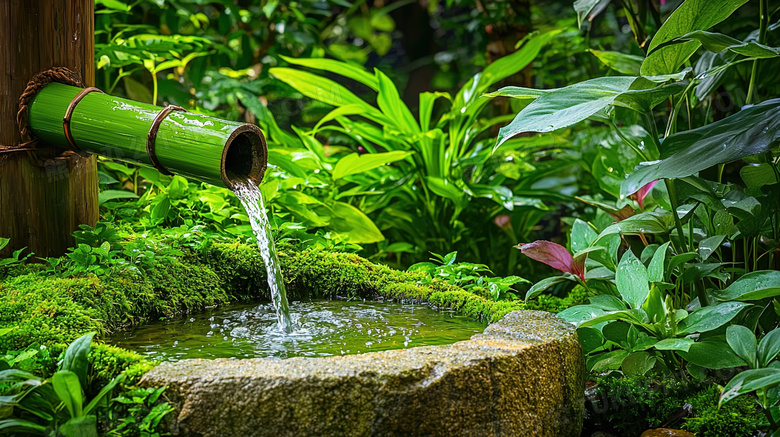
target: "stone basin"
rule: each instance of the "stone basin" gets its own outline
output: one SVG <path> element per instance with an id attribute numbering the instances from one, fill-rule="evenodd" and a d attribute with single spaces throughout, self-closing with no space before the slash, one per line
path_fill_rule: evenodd
<path id="1" fill-rule="evenodd" d="M 161 364 L 146 374 L 140 383 L 145 386 L 168 386 L 165 394 L 177 408 L 171 427 L 172 435 L 193 436 L 494 436 L 580 436 L 584 398 L 584 366 L 582 353 L 574 327 L 549 313 L 538 311 L 514 311 L 470 339 L 447 345 L 318 358 L 215 360 L 194 359 Z"/>

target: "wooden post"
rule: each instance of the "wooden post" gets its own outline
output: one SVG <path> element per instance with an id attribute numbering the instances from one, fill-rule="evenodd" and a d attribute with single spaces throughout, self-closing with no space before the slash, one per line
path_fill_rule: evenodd
<path id="1" fill-rule="evenodd" d="M 47 165 L 37 166 L 28 156 L 26 152 L 0 153 L 0 237 L 11 238 L 10 244 L 0 255 L 2 257 L 19 248 L 26 247 L 39 257 L 60 256 L 74 243 L 70 234 L 81 224 L 94 225 L 98 217 L 98 180 L 95 156 L 84 158 L 77 155 L 59 156 L 60 152 L 41 143 L 37 154 Z M 66 67 L 81 74 L 85 86 L 94 86 L 94 0 L 1 0 L 0 6 L 0 146 L 20 144 L 21 139 L 16 121 L 18 98 L 34 74 L 52 67 Z"/>

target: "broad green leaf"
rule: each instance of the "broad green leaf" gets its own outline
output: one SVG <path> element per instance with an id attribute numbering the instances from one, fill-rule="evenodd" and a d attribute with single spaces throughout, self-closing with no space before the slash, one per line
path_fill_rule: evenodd
<path id="1" fill-rule="evenodd" d="M 430 190 L 439 196 L 452 200 L 458 208 L 464 208 L 468 201 L 467 194 L 452 182 L 444 178 L 430 176 L 425 179 L 427 185 Z"/>
<path id="2" fill-rule="evenodd" d="M 600 347 L 604 344 L 604 338 L 599 329 L 592 327 L 582 327 L 577 329 L 577 336 L 583 349 L 583 353 L 586 355 L 592 351 Z"/>
<path id="3" fill-rule="evenodd" d="M 636 76 L 640 75 L 640 70 L 644 57 L 632 55 L 614 51 L 610 51 L 588 50 L 604 64 L 608 67 L 622 74 Z"/>
<path id="4" fill-rule="evenodd" d="M 672 224 L 673 219 L 670 212 L 665 211 L 648 211 L 630 217 L 607 227 L 599 235 L 598 242 L 608 235 L 617 234 L 662 234 L 668 232 Z"/>
<path id="5" fill-rule="evenodd" d="M 663 282 L 665 277 L 664 275 L 665 271 L 665 262 L 670 242 L 666 242 L 656 250 L 648 266 L 648 278 L 650 282 Z"/>
<path id="6" fill-rule="evenodd" d="M 349 204 L 341 202 L 333 202 L 328 205 L 333 214 L 330 221 L 330 226 L 338 232 L 349 236 L 349 243 L 364 244 L 373 243 L 384 240 L 384 236 L 379 230 L 370 218 L 357 208 Z"/>
<path id="7" fill-rule="evenodd" d="M 621 364 L 621 367 L 625 374 L 629 376 L 640 376 L 645 374 L 653 368 L 656 362 L 657 358 L 649 353 L 644 351 L 637 352 L 634 352 L 624 358 Z"/>
<path id="8" fill-rule="evenodd" d="M 527 301 L 537 296 L 543 292 L 550 287 L 561 282 L 565 280 L 569 280 L 569 277 L 563 276 L 556 276 L 554 277 L 550 277 L 543 279 L 536 283 L 527 291 L 525 299 Z"/>
<path id="9" fill-rule="evenodd" d="M 702 261 L 706 261 L 711 255 L 717 251 L 723 242 L 726 236 L 724 235 L 716 235 L 703 239 L 699 244 L 699 256 L 701 257 Z"/>
<path id="10" fill-rule="evenodd" d="M 383 73 L 379 69 L 374 69 L 379 83 L 379 92 L 377 98 L 377 103 L 380 109 L 398 129 L 408 135 L 420 134 L 420 128 L 414 116 L 400 97 L 397 89 L 391 80 Z"/>
<path id="11" fill-rule="evenodd" d="M 289 63 L 340 75 L 356 81 L 367 86 L 375 91 L 379 91 L 379 83 L 378 78 L 363 69 L 362 67 L 333 59 L 321 58 L 295 58 L 284 56 L 280 57 Z"/>
<path id="12" fill-rule="evenodd" d="M 304 95 L 308 97 L 333 106 L 341 106 L 351 104 L 360 105 L 365 111 L 364 116 L 381 124 L 389 123 L 390 121 L 379 110 L 365 102 L 345 87 L 332 80 L 308 72 L 287 68 L 280 68 L 278 67 L 269 69 L 269 73 L 286 83 Z"/>
<path id="13" fill-rule="evenodd" d="M 10 241 L 10 240 L 11 239 L 7 238 L 0 237 L 0 250 L 1 250 L 7 246 Z"/>
<path id="14" fill-rule="evenodd" d="M 665 323 L 667 316 L 667 308 L 664 299 L 664 293 L 661 287 L 660 288 L 657 284 L 652 287 L 649 295 L 641 308 L 646 312 L 651 323 Z"/>
<path id="15" fill-rule="evenodd" d="M 750 304 L 741 302 L 728 302 L 701 308 L 693 312 L 684 320 L 678 325 L 679 329 L 677 334 L 686 335 L 698 332 L 707 332 L 718 328 L 729 322 L 738 315 L 741 310 L 751 305 Z"/>
<path id="16" fill-rule="evenodd" d="M 77 417 L 81 417 L 83 412 L 83 390 L 78 377 L 74 372 L 66 370 L 55 372 L 51 379 L 53 388 L 58 398 L 65 406 L 69 413 L 71 418 Z"/>
<path id="17" fill-rule="evenodd" d="M 594 372 L 604 372 L 610 370 L 616 370 L 620 368 L 623 361 L 629 354 L 629 352 L 625 350 L 620 349 L 609 352 L 601 353 L 593 356 L 588 359 L 587 364 L 588 370 Z"/>
<path id="18" fill-rule="evenodd" d="M 645 76 L 673 73 L 690 58 L 700 45 L 699 41 L 692 41 L 660 48 L 655 50 L 659 46 L 667 42 L 696 30 L 706 30 L 729 17 L 734 11 L 747 2 L 747 0 L 686 0 L 673 12 L 656 33 L 648 47 L 648 55 L 641 66 L 641 74 Z"/>
<path id="19" fill-rule="evenodd" d="M 776 368 L 767 368 L 763 369 L 752 369 L 741 372 L 736 376 L 724 387 L 719 401 L 719 405 L 726 403 L 735 398 L 741 395 L 749 393 L 759 389 L 771 387 L 780 384 L 780 369 Z"/>
<path id="20" fill-rule="evenodd" d="M 121 190 L 103 190 L 98 195 L 98 202 L 101 204 L 106 203 L 104 202 L 120 199 L 136 199 L 139 197 L 134 193 L 129 191 Z"/>
<path id="21" fill-rule="evenodd" d="M 96 332 L 90 332 L 77 339 L 67 348 L 62 364 L 62 370 L 71 371 L 77 376 L 82 387 L 87 387 L 87 376 L 89 365 L 88 356 L 91 345 L 91 342 Z"/>
<path id="22" fill-rule="evenodd" d="M 47 427 L 35 423 L 27 420 L 19 419 L 5 419 L 0 421 L 0 431 L 14 432 L 26 432 L 32 435 L 43 435 L 47 431 Z"/>
<path id="23" fill-rule="evenodd" d="M 687 338 L 668 338 L 655 343 L 654 347 L 659 350 L 672 350 L 688 352 L 690 348 L 695 342 L 693 339 Z"/>
<path id="24" fill-rule="evenodd" d="M 332 175 L 333 179 L 336 180 L 352 175 L 362 173 L 380 167 L 384 165 L 404 159 L 412 154 L 412 152 L 394 151 L 393 152 L 360 154 L 354 153 L 348 155 L 340 159 L 335 166 Z"/>
<path id="25" fill-rule="evenodd" d="M 595 318 L 604 315 L 605 311 L 601 308 L 593 305 L 576 305 L 558 313 L 558 317 L 568 322 L 578 325 Z"/>
<path id="26" fill-rule="evenodd" d="M 686 177 L 713 166 L 734 161 L 769 150 L 771 144 L 780 137 L 780 99 L 773 99 L 743 109 L 738 113 L 699 128 L 671 135 L 664 140 L 661 160 L 641 165 L 621 184 L 621 195 L 630 195 L 646 184 L 655 180 Z"/>
<path id="27" fill-rule="evenodd" d="M 757 343 L 756 338 L 752 331 L 748 328 L 742 325 L 732 325 L 727 328 L 726 334 L 726 338 L 729 345 L 735 353 L 752 367 L 756 368 Z"/>
<path id="28" fill-rule="evenodd" d="M 589 298 L 590 305 L 601 309 L 605 311 L 621 311 L 626 309 L 627 307 L 626 303 L 614 296 L 606 295 L 597 295 Z"/>
<path id="29" fill-rule="evenodd" d="M 727 344 L 721 341 L 699 341 L 691 345 L 688 352 L 680 351 L 676 352 L 684 359 L 695 365 L 709 369 L 719 369 L 743 366 L 747 364 L 735 354 Z"/>
<path id="30" fill-rule="evenodd" d="M 624 300 L 630 307 L 635 309 L 640 308 L 647 298 L 650 292 L 648 281 L 648 274 L 646 268 L 629 249 L 624 255 L 618 265 L 615 278 L 618 291 Z"/>
<path id="31" fill-rule="evenodd" d="M 526 132 L 551 132 L 558 129 L 570 126 L 586 119 L 602 110 L 614 102 L 615 98 L 622 93 L 628 91 L 637 78 L 633 77 L 602 77 L 582 82 L 552 91 L 539 97 L 519 112 L 513 121 L 508 125 L 500 129 L 498 138 L 495 148 L 515 135 Z"/>
<path id="32" fill-rule="evenodd" d="M 576 219 L 572 227 L 570 235 L 570 241 L 571 251 L 576 254 L 590 247 L 597 238 L 599 236 L 588 223 L 580 219 Z"/>
<path id="33" fill-rule="evenodd" d="M 744 275 L 721 291 L 717 291 L 713 294 L 720 300 L 757 300 L 780 295 L 780 271 L 772 270 L 774 271 L 756 271 Z"/>
<path id="34" fill-rule="evenodd" d="M 776 328 L 768 333 L 759 341 L 757 349 L 758 360 L 758 364 L 760 367 L 764 367 L 768 366 L 770 362 L 774 360 L 780 352 L 780 328 Z"/>

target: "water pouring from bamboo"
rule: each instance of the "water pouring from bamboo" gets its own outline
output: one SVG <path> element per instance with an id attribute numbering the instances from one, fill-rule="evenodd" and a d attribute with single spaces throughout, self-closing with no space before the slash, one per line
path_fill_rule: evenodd
<path id="1" fill-rule="evenodd" d="M 164 108 L 107 95 L 94 88 L 83 89 L 58 83 L 50 83 L 38 92 L 29 106 L 28 122 L 33 133 L 38 139 L 50 145 L 83 153 L 93 153 L 106 157 L 154 167 L 164 174 L 178 174 L 228 188 L 243 180 L 250 180 L 257 186 L 263 178 L 267 164 L 267 148 L 265 139 L 259 128 L 253 125 L 230 121 L 186 111 L 173 105 Z"/>
<path id="2" fill-rule="evenodd" d="M 93 153 L 106 157 L 153 167 L 167 175 L 179 174 L 215 185 L 224 185 L 236 194 L 247 212 L 266 267 L 271 298 L 276 309 L 279 327 L 286 332 L 291 332 L 293 327 L 289 312 L 285 288 L 258 185 L 262 181 L 267 165 L 267 145 L 261 130 L 254 125 L 235 122 L 189 112 L 177 106 L 160 107 L 106 95 L 96 88 L 83 88 L 52 82 L 38 91 L 29 104 L 27 119 L 32 133 L 41 141 L 50 145 L 82 154 Z"/>

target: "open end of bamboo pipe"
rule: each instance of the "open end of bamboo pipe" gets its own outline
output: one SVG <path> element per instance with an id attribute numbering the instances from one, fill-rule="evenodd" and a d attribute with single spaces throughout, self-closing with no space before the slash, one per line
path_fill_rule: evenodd
<path id="1" fill-rule="evenodd" d="M 223 150 L 220 173 L 223 181 L 228 188 L 232 188 L 237 184 L 249 180 L 258 186 L 261 182 L 267 167 L 267 159 L 268 155 L 266 141 L 261 131 L 257 126 L 246 124 L 236 129 L 228 139 Z"/>

